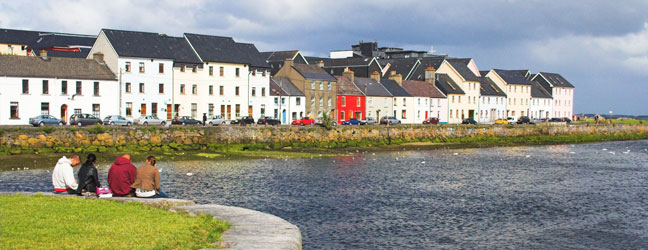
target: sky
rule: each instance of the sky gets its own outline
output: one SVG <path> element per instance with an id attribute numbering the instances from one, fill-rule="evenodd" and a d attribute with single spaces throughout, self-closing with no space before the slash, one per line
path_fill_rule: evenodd
<path id="1" fill-rule="evenodd" d="M 248 0 L 226 1 L 189 0 L 87 1 L 83 0 L 31 1 L 0 1 L 0 28 L 21 29 L 98 35 L 101 28 L 155 32 L 178 36 L 184 33 L 195 33 L 234 37 L 235 41 L 254 43 L 260 51 L 283 50 L 300 50 L 306 55 L 327 57 L 330 50 L 343 50 L 360 41 L 377 41 L 379 45 L 429 51 L 454 57 L 469 57 L 474 59 L 480 70 L 497 69 L 529 69 L 533 72 L 558 72 L 575 86 L 574 113 L 603 113 L 648 115 L 648 0 L 603 1 L 599 0 L 454 0 L 397 1 L 371 0 L 331 0 L 321 1 L 299 0 Z"/>

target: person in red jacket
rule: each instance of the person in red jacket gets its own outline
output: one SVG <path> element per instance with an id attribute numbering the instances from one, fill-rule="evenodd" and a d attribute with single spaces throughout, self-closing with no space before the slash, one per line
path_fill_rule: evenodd
<path id="1" fill-rule="evenodd" d="M 108 183 L 111 189 L 114 196 L 118 197 L 129 196 L 133 196 L 133 190 L 130 186 L 134 183 L 137 169 L 130 161 L 130 155 L 126 154 L 125 155 L 117 157 L 115 161 L 111 166 L 108 173 Z"/>

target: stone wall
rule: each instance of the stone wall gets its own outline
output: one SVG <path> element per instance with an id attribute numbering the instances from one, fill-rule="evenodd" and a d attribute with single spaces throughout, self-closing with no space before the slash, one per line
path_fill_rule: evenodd
<path id="1" fill-rule="evenodd" d="M 330 148 L 352 146 L 365 146 L 418 141 L 442 142 L 452 138 L 475 137 L 508 137 L 550 135 L 588 135 L 635 134 L 648 133 L 648 125 L 582 126 L 478 126 L 446 125 L 442 126 L 338 126 L 331 130 L 315 126 L 298 127 L 294 126 L 256 126 L 180 127 L 165 128 L 145 127 L 114 128 L 106 127 L 76 128 L 38 128 L 0 129 L 0 154 L 48 153 L 57 152 L 116 152 L 194 150 L 224 150 L 233 145 L 262 148 L 301 147 L 311 147 Z"/>

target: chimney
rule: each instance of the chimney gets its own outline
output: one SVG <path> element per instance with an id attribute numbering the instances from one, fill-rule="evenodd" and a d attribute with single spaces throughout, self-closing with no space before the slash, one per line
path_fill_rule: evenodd
<path id="1" fill-rule="evenodd" d="M 381 78 L 380 73 L 376 71 L 375 71 L 371 74 L 370 78 L 376 81 L 376 82 L 380 82 Z"/>
<path id="2" fill-rule="evenodd" d="M 98 62 L 98 63 L 103 64 L 105 63 L 104 58 L 104 54 L 100 52 L 98 52 L 93 54 L 93 59 Z"/>
<path id="3" fill-rule="evenodd" d="M 352 71 L 347 68 L 346 67 L 343 73 L 343 77 L 345 77 L 349 79 L 353 84 L 354 80 L 354 72 Z"/>
<path id="4" fill-rule="evenodd" d="M 323 68 L 325 65 L 323 60 L 320 60 L 317 64 L 318 67 Z"/>
<path id="5" fill-rule="evenodd" d="M 395 70 L 391 70 L 393 71 L 390 71 L 390 76 L 395 76 L 397 72 Z"/>
<path id="6" fill-rule="evenodd" d="M 430 66 L 426 68 L 425 73 L 425 81 L 432 84 L 433 86 L 435 83 L 436 74 L 436 70 L 434 67 Z"/>
<path id="7" fill-rule="evenodd" d="M 402 75 L 400 74 L 393 74 L 389 76 L 389 80 L 393 80 L 397 82 L 400 85 L 402 85 Z M 391 71 L 394 72 L 396 71 Z"/>
<path id="8" fill-rule="evenodd" d="M 43 49 L 41 49 L 40 52 L 40 56 L 42 59 L 46 59 L 48 58 L 47 54 L 47 50 Z"/>

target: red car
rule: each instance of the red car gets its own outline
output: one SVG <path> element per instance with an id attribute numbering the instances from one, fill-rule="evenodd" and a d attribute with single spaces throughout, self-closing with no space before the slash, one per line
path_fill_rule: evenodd
<path id="1" fill-rule="evenodd" d="M 292 125 L 303 125 L 301 126 L 308 125 L 313 125 L 315 122 L 315 120 L 308 117 L 302 117 L 301 119 L 295 120 L 292 121 Z"/>
<path id="2" fill-rule="evenodd" d="M 439 124 L 439 119 L 437 118 L 429 118 L 425 120 L 424 119 L 423 124 Z"/>

